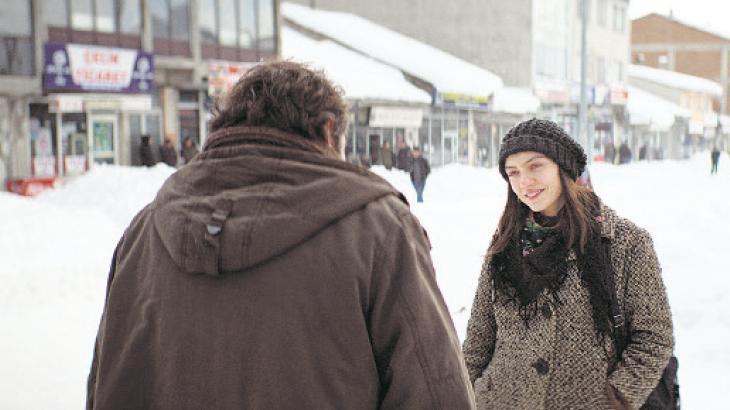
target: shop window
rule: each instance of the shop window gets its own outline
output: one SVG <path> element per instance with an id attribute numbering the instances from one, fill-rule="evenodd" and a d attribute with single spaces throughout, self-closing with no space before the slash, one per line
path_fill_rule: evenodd
<path id="1" fill-rule="evenodd" d="M 68 113 L 62 114 L 61 121 L 61 142 L 62 151 L 63 171 L 64 175 L 78 175 L 88 169 L 87 157 L 88 153 L 86 115 L 83 113 Z"/>
<path id="2" fill-rule="evenodd" d="M 56 157 L 57 151 L 56 136 L 52 129 L 53 129 L 51 118 L 49 114 L 47 104 L 30 104 L 30 119 L 29 128 L 31 144 L 31 168 L 34 177 L 51 177 L 56 176 L 57 172 L 56 163 Z"/>
<path id="3" fill-rule="evenodd" d="M 71 0 L 70 4 L 71 6 L 71 26 L 74 30 L 85 31 L 92 31 L 94 28 L 93 9 L 92 0 Z"/>
<path id="4" fill-rule="evenodd" d="M 0 12 L 0 75 L 22 75 L 29 76 L 34 74 L 34 55 L 33 48 L 31 11 L 30 2 L 22 1 L 4 2 L 2 14 Z"/>

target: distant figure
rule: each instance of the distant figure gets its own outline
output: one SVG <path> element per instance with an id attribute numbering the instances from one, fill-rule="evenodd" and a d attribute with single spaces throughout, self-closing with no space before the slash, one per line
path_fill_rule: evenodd
<path id="1" fill-rule="evenodd" d="M 715 146 L 711 152 L 711 174 L 717 174 L 719 158 L 720 156 L 720 150 Z"/>
<path id="2" fill-rule="evenodd" d="M 184 164 L 189 163 L 195 155 L 199 154 L 199 149 L 191 137 L 186 137 L 183 141 L 183 145 L 181 151 L 181 155 Z"/>
<path id="3" fill-rule="evenodd" d="M 427 160 L 421 156 L 420 148 L 416 147 L 412 150 L 412 163 L 410 173 L 410 177 L 417 194 L 417 202 L 422 203 L 423 201 L 423 191 L 425 187 L 426 180 L 430 172 L 430 166 Z"/>
<path id="4" fill-rule="evenodd" d="M 632 157 L 632 155 L 631 150 L 626 142 L 624 142 L 620 145 L 619 150 L 619 164 L 625 164 L 630 162 Z"/>
<path id="5" fill-rule="evenodd" d="M 150 142 L 150 137 L 148 134 L 144 134 L 139 138 L 141 139 L 139 148 L 139 152 L 140 160 L 142 165 L 148 167 L 154 166 L 157 162 L 154 156 Z"/>
<path id="6" fill-rule="evenodd" d="M 637 158 L 641 161 L 646 159 L 647 150 L 647 146 L 648 145 L 644 144 L 640 147 L 639 152 L 639 158 Z"/>
<path id="7" fill-rule="evenodd" d="M 171 139 L 170 138 L 166 138 L 163 145 L 159 147 L 160 153 L 160 157 L 163 162 L 172 167 L 174 167 L 177 165 L 178 159 L 176 151 Z"/>
<path id="8" fill-rule="evenodd" d="M 405 171 L 410 171 L 411 163 L 411 149 L 403 142 L 399 142 L 398 149 L 396 161 L 396 168 Z"/>
<path id="9" fill-rule="evenodd" d="M 380 156 L 382 164 L 387 170 L 391 170 L 393 166 L 394 161 L 394 157 L 392 149 L 390 143 L 386 141 L 383 145 L 381 149 Z"/>
<path id="10" fill-rule="evenodd" d="M 607 163 L 613 164 L 615 159 L 615 147 L 613 143 L 609 142 L 605 144 L 604 149 L 604 158 Z"/>

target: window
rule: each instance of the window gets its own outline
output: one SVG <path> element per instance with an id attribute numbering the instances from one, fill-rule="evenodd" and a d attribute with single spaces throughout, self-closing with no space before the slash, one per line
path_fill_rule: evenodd
<path id="1" fill-rule="evenodd" d="M 199 21 L 201 40 L 203 43 L 217 44 L 217 35 L 216 0 L 199 0 Z"/>
<path id="2" fill-rule="evenodd" d="M 219 43 L 224 46 L 237 47 L 237 42 L 238 38 L 237 31 L 236 4 L 236 0 L 219 0 L 219 39 Z"/>
<path id="3" fill-rule="evenodd" d="M 66 1 L 46 1 L 46 9 L 45 18 L 46 22 L 49 26 L 62 27 L 68 27 L 68 12 L 67 5 Z"/>
<path id="4" fill-rule="evenodd" d="M 259 39 L 259 50 L 274 52 L 276 48 L 276 29 L 274 7 L 274 0 L 259 0 L 258 15 L 259 19 L 258 23 L 259 27 L 259 31 L 258 35 Z"/>
<path id="5" fill-rule="evenodd" d="M 150 0 L 150 9 L 151 13 L 155 52 L 159 54 L 190 56 L 190 27 L 189 0 Z"/>
<path id="6" fill-rule="evenodd" d="M 139 35 L 141 32 L 141 13 L 139 0 L 118 0 L 119 20 L 121 33 Z"/>
<path id="7" fill-rule="evenodd" d="M 619 5 L 614 5 L 614 13 L 613 28 L 615 32 L 622 33 L 625 31 L 626 21 L 626 10 L 623 6 Z"/>
<path id="8" fill-rule="evenodd" d="M 114 0 L 95 0 L 95 27 L 96 31 L 108 33 L 114 33 L 117 31 L 115 7 Z"/>
<path id="9" fill-rule="evenodd" d="M 34 71 L 34 60 L 32 33 L 32 23 L 30 2 L 22 1 L 14 1 L 12 2 L 6 2 L 3 6 L 3 11 L 0 15 L 0 75 L 33 75 Z"/>
<path id="10" fill-rule="evenodd" d="M 91 0 L 71 0 L 71 27 L 76 30 L 85 31 L 89 31 L 93 30 L 94 24 L 92 4 Z"/>
<path id="11" fill-rule="evenodd" d="M 244 48 L 254 48 L 257 42 L 256 11 L 255 0 L 239 0 L 238 16 L 239 28 L 239 47 Z"/>
<path id="12" fill-rule="evenodd" d="M 189 4 L 189 0 L 170 0 L 171 18 L 171 39 L 175 40 L 188 42 L 190 38 L 190 33 L 189 29 L 190 25 Z"/>

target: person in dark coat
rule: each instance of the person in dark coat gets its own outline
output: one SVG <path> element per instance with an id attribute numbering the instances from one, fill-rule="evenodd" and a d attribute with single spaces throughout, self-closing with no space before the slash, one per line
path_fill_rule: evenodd
<path id="1" fill-rule="evenodd" d="M 165 138 L 163 145 L 159 147 L 160 153 L 160 157 L 163 162 L 168 165 L 174 167 L 177 165 L 178 159 L 176 151 L 172 141 L 170 138 Z"/>
<path id="2" fill-rule="evenodd" d="M 410 177 L 417 194 L 417 202 L 422 203 L 423 202 L 423 193 L 427 178 L 430 172 L 430 167 L 429 163 L 421 154 L 420 148 L 415 147 L 412 151 L 412 160 L 410 173 Z"/>
<path id="3" fill-rule="evenodd" d="M 411 161 L 411 152 L 410 148 L 404 142 L 400 142 L 399 147 L 397 154 L 396 167 L 401 170 L 408 172 L 410 171 Z"/>
<path id="4" fill-rule="evenodd" d="M 148 167 L 154 166 L 157 162 L 154 156 L 152 148 L 150 144 L 150 136 L 146 134 L 142 134 L 140 138 L 139 152 L 140 160 L 142 165 Z"/>
<path id="5" fill-rule="evenodd" d="M 380 156 L 382 164 L 387 170 L 391 170 L 394 164 L 394 156 L 390 142 L 386 141 L 381 148 Z"/>
<path id="6" fill-rule="evenodd" d="M 192 139 L 191 137 L 186 137 L 183 141 L 181 152 L 181 157 L 183 161 L 183 164 L 187 164 L 191 161 L 193 157 L 199 153 L 198 147 Z"/>
<path id="7" fill-rule="evenodd" d="M 106 297 L 88 381 L 87 409 L 437 409 L 474 409 L 474 399 L 453 323 L 438 287 L 425 232 L 398 191 L 379 176 L 343 160 L 348 109 L 340 92 L 320 73 L 293 62 L 262 63 L 247 71 L 220 105 L 201 153 L 172 175 L 161 188 L 155 199 L 132 220 L 113 253 Z"/>
<path id="8" fill-rule="evenodd" d="M 586 166 L 587 158 L 581 146 L 553 121 L 533 119 L 516 125 L 503 137 L 499 157 L 499 171 L 508 184 L 506 205 L 486 255 L 476 291 L 463 348 L 479 409 L 640 409 L 655 388 L 670 360 L 674 344 L 672 318 L 658 260 L 649 233 L 606 206 L 596 194 L 576 182 Z M 620 352 L 615 348 L 614 329 L 619 327 L 628 328 L 625 348 Z"/>
<path id="9" fill-rule="evenodd" d="M 604 154 L 605 162 L 609 163 L 610 164 L 614 164 L 616 151 L 613 142 L 610 141 L 604 144 Z"/>
<path id="10" fill-rule="evenodd" d="M 632 158 L 632 154 L 631 150 L 626 142 L 623 142 L 619 147 L 619 164 L 626 164 L 630 162 Z"/>
<path id="11" fill-rule="evenodd" d="M 718 166 L 720 155 L 721 153 L 719 149 L 715 146 L 711 152 L 711 174 L 717 174 Z"/>

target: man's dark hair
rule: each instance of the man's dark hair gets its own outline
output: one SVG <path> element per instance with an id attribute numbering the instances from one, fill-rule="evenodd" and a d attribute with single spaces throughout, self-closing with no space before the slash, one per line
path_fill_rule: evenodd
<path id="1" fill-rule="evenodd" d="M 344 134 L 347 126 L 347 107 L 342 96 L 342 90 L 331 83 L 321 71 L 314 71 L 299 63 L 285 61 L 259 64 L 251 69 L 237 82 L 228 95 L 217 102 L 214 110 L 215 116 L 210 125 L 211 132 L 224 128 L 238 126 L 258 126 L 274 128 L 298 135 L 309 140 L 321 142 L 325 141 L 324 126 L 329 119 L 333 120 L 332 136 L 336 139 L 332 142 L 339 146 L 339 137 Z"/>

